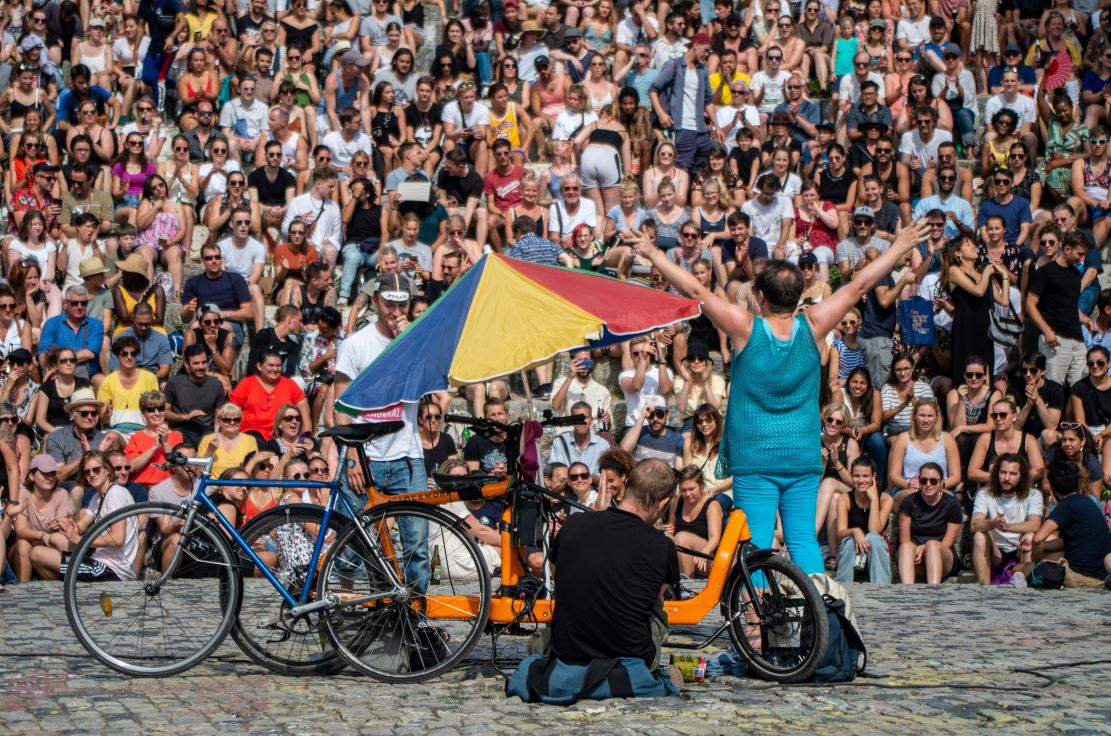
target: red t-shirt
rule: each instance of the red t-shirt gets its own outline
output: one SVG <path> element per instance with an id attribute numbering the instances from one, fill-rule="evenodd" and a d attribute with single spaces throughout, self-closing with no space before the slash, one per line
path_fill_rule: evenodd
<path id="1" fill-rule="evenodd" d="M 492 196 L 494 200 L 494 206 L 501 211 L 504 212 L 520 204 L 522 197 L 522 180 L 525 169 L 521 166 L 514 166 L 508 175 L 502 175 L 494 168 L 484 176 L 484 192 L 488 197 Z"/>
<path id="2" fill-rule="evenodd" d="M 275 417 L 280 407 L 287 403 L 297 404 L 306 397 L 303 391 L 289 378 L 282 376 L 272 392 L 268 393 L 257 376 L 250 376 L 240 381 L 230 397 L 230 401 L 243 409 L 243 418 L 241 424 L 241 432 L 255 431 L 267 440 L 271 439 Z"/>
<path id="3" fill-rule="evenodd" d="M 164 451 L 160 445 L 145 466 L 136 471 L 132 471 L 130 478 L 133 482 L 149 486 L 159 483 L 169 477 L 170 473 L 155 467 L 155 464 L 164 464 L 166 459 Z M 157 444 L 156 438 L 141 430 L 132 435 L 125 449 L 129 461 L 143 454 L 153 446 Z M 183 437 L 179 431 L 170 431 L 167 438 L 167 442 L 171 448 L 183 441 Z"/>

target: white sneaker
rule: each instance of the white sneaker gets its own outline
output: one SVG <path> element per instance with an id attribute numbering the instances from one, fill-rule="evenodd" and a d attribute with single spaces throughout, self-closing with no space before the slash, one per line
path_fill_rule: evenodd
<path id="1" fill-rule="evenodd" d="M 1023 590 L 1028 588 L 1028 584 L 1025 575 L 1019 571 L 1013 574 L 1011 583 L 1016 590 Z"/>

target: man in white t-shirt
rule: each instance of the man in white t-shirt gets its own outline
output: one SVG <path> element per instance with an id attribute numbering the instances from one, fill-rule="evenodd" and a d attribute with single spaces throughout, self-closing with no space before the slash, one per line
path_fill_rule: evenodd
<path id="1" fill-rule="evenodd" d="M 322 259 L 334 270 L 338 258 L 339 248 L 342 244 L 342 218 L 340 210 L 333 197 L 338 181 L 338 171 L 330 165 L 317 166 L 313 171 L 311 188 L 303 194 L 293 198 L 290 202 L 283 220 L 281 229 L 283 237 L 288 235 L 289 226 L 295 218 L 300 217 L 307 229 L 309 242 L 317 249 Z"/>
<path id="2" fill-rule="evenodd" d="M 762 124 L 766 124 L 768 117 L 785 98 L 785 86 L 791 74 L 781 70 L 784 54 L 782 48 L 776 45 L 771 45 L 765 53 L 766 70 L 760 70 L 752 75 L 751 88 L 753 95 L 753 99 L 759 111 Z"/>
<path id="3" fill-rule="evenodd" d="M 786 258 L 786 246 L 793 219 L 793 208 L 789 197 L 780 195 L 778 181 L 773 174 L 765 174 L 760 176 L 756 184 L 757 196 L 746 201 L 740 210 L 749 216 L 751 235 L 767 243 L 771 257 L 781 259 Z"/>
<path id="4" fill-rule="evenodd" d="M 419 434 L 416 403 L 400 402 L 394 405 L 371 412 L 364 412 L 358 419 L 336 411 L 337 424 L 345 425 L 365 421 L 401 421 L 404 427 L 395 433 L 376 438 L 364 445 L 373 480 L 365 478 L 354 450 L 346 450 L 347 458 L 356 462 L 346 471 L 349 490 L 363 495 L 368 482 L 373 482 L 379 491 L 389 495 L 395 495 L 428 490 L 423 449 Z M 410 293 L 409 279 L 404 274 L 381 274 L 377 279 L 374 300 L 376 316 L 375 320 L 340 343 L 335 366 L 335 396 L 340 396 L 353 380 L 385 350 L 393 339 L 407 328 Z M 401 518 L 399 531 L 402 546 L 408 559 L 405 566 L 405 579 L 420 591 L 426 590 L 431 573 L 427 522 Z"/>
<path id="5" fill-rule="evenodd" d="M 218 243 L 223 259 L 225 269 L 238 274 L 246 279 L 253 306 L 254 324 L 256 331 L 263 329 L 265 316 L 265 305 L 260 283 L 266 258 L 266 249 L 264 245 L 250 236 L 251 213 L 246 207 L 240 207 L 232 211 L 229 223 L 233 234 Z"/>
<path id="6" fill-rule="evenodd" d="M 917 54 L 921 45 L 930 38 L 929 31 L 930 17 L 926 14 L 922 0 L 907 0 L 906 5 L 907 16 L 899 20 L 896 26 L 895 39 L 896 50 L 910 51 Z"/>
<path id="7" fill-rule="evenodd" d="M 761 124 L 759 112 L 754 105 L 750 104 L 751 98 L 749 85 L 744 80 L 735 80 L 730 83 L 731 105 L 723 105 L 717 108 L 716 116 L 719 129 L 723 131 L 725 145 L 730 152 L 737 146 L 736 135 L 742 128 L 757 129 Z"/>
<path id="8" fill-rule="evenodd" d="M 973 566 L 980 584 L 989 584 L 993 566 L 1002 565 L 1006 557 L 1015 557 L 1019 563 L 1030 562 L 1034 533 L 1039 529 L 1044 511 L 1041 493 L 1029 487 L 1029 469 L 1019 454 L 1004 454 L 994 464 L 986 487 L 982 487 L 975 496 L 971 521 L 973 536 Z"/>
<path id="9" fill-rule="evenodd" d="M 937 129 L 937 113 L 932 107 L 922 106 L 913 111 L 916 128 L 904 132 L 900 140 L 899 153 L 903 163 L 911 170 L 913 178 L 912 188 L 916 189 L 920 182 L 923 173 L 936 165 L 939 147 L 944 143 L 952 141 L 952 135 L 947 131 Z"/>
<path id="10" fill-rule="evenodd" d="M 370 137 L 361 130 L 361 115 L 359 111 L 353 108 L 345 108 L 338 113 L 341 128 L 337 131 L 332 131 L 323 137 L 321 144 L 329 148 L 333 157 L 332 165 L 339 169 L 342 178 L 351 177 L 353 173 L 351 167 L 351 160 L 356 153 L 363 152 L 370 156 L 372 152 L 372 142 Z"/>
<path id="11" fill-rule="evenodd" d="M 1027 149 L 1029 160 L 1034 159 L 1032 154 L 1036 151 L 1037 139 L 1034 132 L 1036 123 L 1036 107 L 1032 98 L 1019 92 L 1020 82 L 1017 70 L 1005 70 L 1002 75 L 1003 92 L 989 98 L 985 105 L 983 119 L 989 122 L 1000 109 L 1008 109 L 1018 117 L 1016 132 Z"/>
<path id="12" fill-rule="evenodd" d="M 666 397 L 672 393 L 674 375 L 660 358 L 657 346 L 646 338 L 639 338 L 622 345 L 622 364 L 631 367 L 624 370 L 618 375 L 618 383 L 623 393 L 626 404 L 625 427 L 633 427 L 640 415 L 642 406 L 667 405 Z"/>
<path id="13" fill-rule="evenodd" d="M 581 180 L 577 174 L 572 173 L 563 177 L 560 183 L 562 200 L 558 199 L 550 206 L 548 221 L 548 239 L 570 248 L 572 233 L 577 225 L 584 224 L 593 229 L 596 240 L 602 238 L 601 221 L 597 216 L 596 207 L 592 200 L 581 196 Z"/>
<path id="14" fill-rule="evenodd" d="M 486 171 L 487 147 L 486 142 L 490 128 L 489 123 L 490 110 L 487 106 L 476 101 L 476 88 L 472 82 L 464 82 L 459 85 L 456 101 L 445 103 L 442 113 L 445 139 L 444 144 L 445 152 L 457 147 L 466 152 L 476 171 L 482 174 Z"/>

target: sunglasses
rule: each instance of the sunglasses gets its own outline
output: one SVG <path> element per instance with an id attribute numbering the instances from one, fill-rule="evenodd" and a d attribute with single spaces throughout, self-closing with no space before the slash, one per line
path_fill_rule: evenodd
<path id="1" fill-rule="evenodd" d="M 94 409 L 92 410 L 77 410 L 75 413 L 79 416 L 85 418 L 90 418 L 99 416 L 99 411 Z"/>
<path id="2" fill-rule="evenodd" d="M 988 415 L 993 419 L 1004 419 L 1011 415 L 1009 412 L 992 412 Z"/>
<path id="3" fill-rule="evenodd" d="M 125 358 L 133 358 L 138 356 L 138 352 L 133 350 L 123 350 L 118 353 L 118 357 Z"/>
<path id="4" fill-rule="evenodd" d="M 574 474 L 569 474 L 568 477 L 571 480 L 583 480 L 591 478 L 589 473 L 576 473 Z"/>
<path id="5" fill-rule="evenodd" d="M 1088 142 L 1092 145 L 1105 145 L 1109 139 L 1105 138 L 1090 138 Z"/>
<path id="6" fill-rule="evenodd" d="M 1059 422 L 1058 429 L 1061 430 L 1080 430 L 1081 426 L 1080 422 L 1065 421 Z"/>
<path id="7" fill-rule="evenodd" d="M 581 187 L 573 186 L 565 186 L 560 189 L 565 192 L 579 192 Z"/>
<path id="8" fill-rule="evenodd" d="M 992 180 L 997 185 L 1010 185 L 1012 181 L 1011 179 L 1002 177 L 997 177 Z"/>
<path id="9" fill-rule="evenodd" d="M 58 358 L 57 361 L 60 364 L 76 364 L 76 357 L 65 357 L 63 358 Z"/>
<path id="10" fill-rule="evenodd" d="M 83 308 L 88 306 L 88 300 L 79 301 L 75 300 L 72 300 L 68 302 L 70 306 L 75 307 L 81 307 Z"/>
<path id="11" fill-rule="evenodd" d="M 13 416 L 6 416 L 4 417 L 0 417 L 0 423 L 14 424 L 18 424 L 20 418 Z"/>
<path id="12" fill-rule="evenodd" d="M 216 254 L 211 254 L 202 256 L 202 260 L 206 262 L 211 261 L 215 261 L 222 260 L 222 255 Z"/>
<path id="13" fill-rule="evenodd" d="M 1036 375 L 1039 373 L 1039 369 L 1034 367 L 1021 367 L 1021 373 L 1025 375 Z"/>
<path id="14" fill-rule="evenodd" d="M 421 418 L 427 421 L 439 421 L 442 417 L 442 415 L 429 413 L 430 414 L 426 414 Z"/>
<path id="15" fill-rule="evenodd" d="M 1089 360 L 1086 365 L 1090 368 L 1098 367 L 1099 368 L 1105 367 L 1107 365 L 1107 361 L 1103 360 Z"/>
<path id="16" fill-rule="evenodd" d="M 857 219 L 853 221 L 854 225 L 858 227 L 869 227 L 873 224 L 873 220 L 867 219 Z"/>
<path id="17" fill-rule="evenodd" d="M 83 472 L 87 476 L 98 474 L 105 471 L 107 469 L 103 466 L 86 467 Z"/>
<path id="18" fill-rule="evenodd" d="M 662 409 L 657 409 L 652 411 L 652 416 L 657 419 L 662 419 L 666 417 L 667 413 L 666 409 L 660 410 Z"/>
<path id="19" fill-rule="evenodd" d="M 919 480 L 920 485 L 927 486 L 931 486 L 940 485 L 942 481 L 940 478 L 926 478 L 920 477 Z"/>
<path id="20" fill-rule="evenodd" d="M 239 424 L 241 421 L 241 417 L 221 417 L 220 420 L 225 423 L 235 424 Z"/>
<path id="21" fill-rule="evenodd" d="M 302 421 L 300 415 L 288 415 L 283 417 L 283 421 L 290 422 L 294 422 L 294 421 L 298 422 Z"/>
<path id="22" fill-rule="evenodd" d="M 310 473 L 292 473 L 289 477 L 294 480 L 308 479 Z"/>
<path id="23" fill-rule="evenodd" d="M 1040 239 L 1040 245 L 1047 246 L 1054 246 L 1058 244 L 1058 241 L 1055 239 Z"/>
<path id="24" fill-rule="evenodd" d="M 985 372 L 972 371 L 968 371 L 964 373 L 964 378 L 975 379 L 979 379 L 985 376 Z"/>
<path id="25" fill-rule="evenodd" d="M 766 57 L 768 62 L 773 61 L 782 61 L 783 57 L 781 56 L 776 55 L 774 56 L 770 55 Z"/>
<path id="26" fill-rule="evenodd" d="M 158 406 L 154 406 L 143 408 L 143 411 L 151 413 L 165 413 L 165 405 L 160 405 Z"/>
<path id="27" fill-rule="evenodd" d="M 312 474 L 327 474 L 328 470 L 328 466 L 320 466 L 311 468 L 309 472 Z"/>
<path id="28" fill-rule="evenodd" d="M 217 318 L 215 319 L 210 319 L 202 320 L 201 323 L 203 325 L 212 326 L 216 326 L 222 324 L 222 319 Z"/>
<path id="29" fill-rule="evenodd" d="M 844 420 L 831 418 L 826 420 L 825 419 L 825 423 L 830 426 L 839 427 L 844 425 Z"/>
<path id="30" fill-rule="evenodd" d="M 685 232 L 680 235 L 684 239 L 695 239 L 698 237 L 698 233 L 694 232 Z"/>

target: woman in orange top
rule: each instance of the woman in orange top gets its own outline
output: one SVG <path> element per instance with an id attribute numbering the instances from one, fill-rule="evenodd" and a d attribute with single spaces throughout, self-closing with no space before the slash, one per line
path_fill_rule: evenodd
<path id="1" fill-rule="evenodd" d="M 165 462 L 167 452 L 174 446 L 184 441 L 180 432 L 169 429 L 165 422 L 166 399 L 162 391 L 148 391 L 140 397 L 139 405 L 146 426 L 132 435 L 125 449 L 131 469 L 131 481 L 147 488 L 168 478 L 170 473 L 155 466 Z"/>

